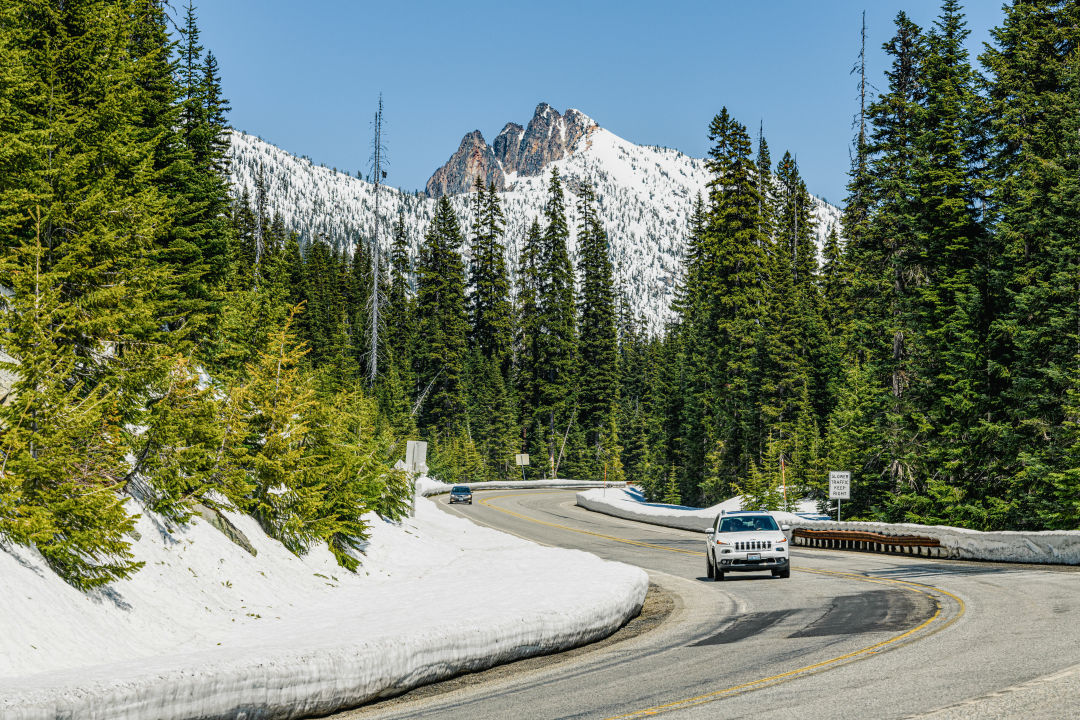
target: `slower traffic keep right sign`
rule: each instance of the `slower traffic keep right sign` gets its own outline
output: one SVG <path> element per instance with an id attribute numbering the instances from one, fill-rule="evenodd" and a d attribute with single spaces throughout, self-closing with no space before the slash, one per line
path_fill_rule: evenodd
<path id="1" fill-rule="evenodd" d="M 840 521 L 840 500 L 846 499 L 850 499 L 850 481 L 851 475 L 850 471 L 829 471 L 829 499 L 833 499 L 837 500 L 837 521 Z"/>
<path id="2" fill-rule="evenodd" d="M 850 471 L 829 471 L 829 499 L 850 499 Z"/>

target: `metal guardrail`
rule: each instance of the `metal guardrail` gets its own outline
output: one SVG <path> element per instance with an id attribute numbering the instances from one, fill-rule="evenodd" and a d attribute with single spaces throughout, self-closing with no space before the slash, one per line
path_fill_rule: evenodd
<path id="1" fill-rule="evenodd" d="M 866 531 L 855 531 L 828 529 L 818 530 L 803 528 L 795 528 L 792 532 L 792 544 L 813 547 L 883 553 L 891 553 L 942 557 L 946 554 L 940 542 L 937 538 L 914 535 L 895 535 Z"/>

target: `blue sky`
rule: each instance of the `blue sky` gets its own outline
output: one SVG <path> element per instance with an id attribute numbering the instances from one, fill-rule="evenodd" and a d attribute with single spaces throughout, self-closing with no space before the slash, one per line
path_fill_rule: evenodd
<path id="1" fill-rule="evenodd" d="M 380 91 L 384 99 L 385 144 L 390 163 L 388 183 L 409 190 L 423 187 L 431 173 L 453 153 L 465 133 L 479 128 L 490 143 L 508 120 L 525 124 L 541 100 L 561 110 L 577 107 L 607 129 L 634 143 L 673 147 L 700 158 L 707 153 L 707 122 L 724 106 L 755 133 L 761 120 L 775 161 L 787 149 L 796 154 L 810 190 L 838 204 L 843 198 L 856 98 L 855 78 L 848 74 L 857 57 L 860 15 L 867 10 L 869 79 L 881 88 L 886 59 L 880 47 L 893 33 L 893 18 L 901 8 L 923 28 L 934 21 L 940 4 L 935 0 L 824 0 L 716 0 L 696 2 L 604 2 L 555 0 L 547 3 L 306 0 L 204 0 L 196 6 L 204 45 L 219 58 L 233 126 L 320 163 L 350 171 L 369 170 L 371 123 Z M 999 1 L 978 1 L 966 8 L 971 50 L 977 55 L 1002 17 Z"/>

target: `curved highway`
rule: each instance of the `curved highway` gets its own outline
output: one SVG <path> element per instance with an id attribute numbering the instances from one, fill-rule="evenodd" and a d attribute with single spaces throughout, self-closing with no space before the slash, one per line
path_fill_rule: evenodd
<path id="1" fill-rule="evenodd" d="M 444 718 L 467 720 L 514 718 L 733 718 L 791 717 L 801 720 L 856 718 L 1080 718 L 1080 573 L 1077 569 L 961 562 L 798 548 L 792 550 L 792 578 L 778 580 L 763 573 L 736 574 L 719 583 L 706 580 L 702 534 L 642 524 L 589 512 L 574 505 L 575 491 L 534 490 L 477 492 L 475 505 L 443 506 L 447 511 L 543 544 L 585 550 L 604 558 L 642 566 L 669 601 L 671 612 L 658 626 L 639 635 L 502 672 L 490 671 L 469 682 L 456 682 L 337 715 L 337 719 Z M 469 609 L 448 607 L 449 618 Z"/>

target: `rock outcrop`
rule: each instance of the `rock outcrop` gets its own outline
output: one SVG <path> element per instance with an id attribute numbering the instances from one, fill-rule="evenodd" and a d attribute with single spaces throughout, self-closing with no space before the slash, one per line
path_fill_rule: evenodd
<path id="1" fill-rule="evenodd" d="M 458 149 L 444 166 L 438 169 L 427 182 L 426 191 L 429 197 L 437 197 L 474 191 L 478 177 L 487 185 L 493 183 L 500 190 L 505 188 L 505 175 L 491 148 L 485 141 L 480 130 L 475 130 L 464 137 Z"/>
<path id="2" fill-rule="evenodd" d="M 495 139 L 493 145 L 493 151 L 496 158 L 504 169 L 517 167 L 520 154 L 521 143 L 525 133 L 525 129 L 516 123 L 510 122 L 503 129 Z"/>
<path id="3" fill-rule="evenodd" d="M 565 157 L 572 153 L 597 125 L 591 118 L 575 109 L 569 109 L 563 115 L 546 103 L 540 103 L 526 128 L 512 122 L 507 124 L 495 139 L 492 146 L 487 146 L 478 130 L 465 136 L 458 150 L 445 165 L 437 170 L 427 184 L 427 194 L 431 197 L 468 192 L 474 189 L 476 177 L 483 177 L 487 183 L 494 182 L 499 191 L 507 189 L 507 175 L 532 176 L 539 175 L 547 164 Z"/>

